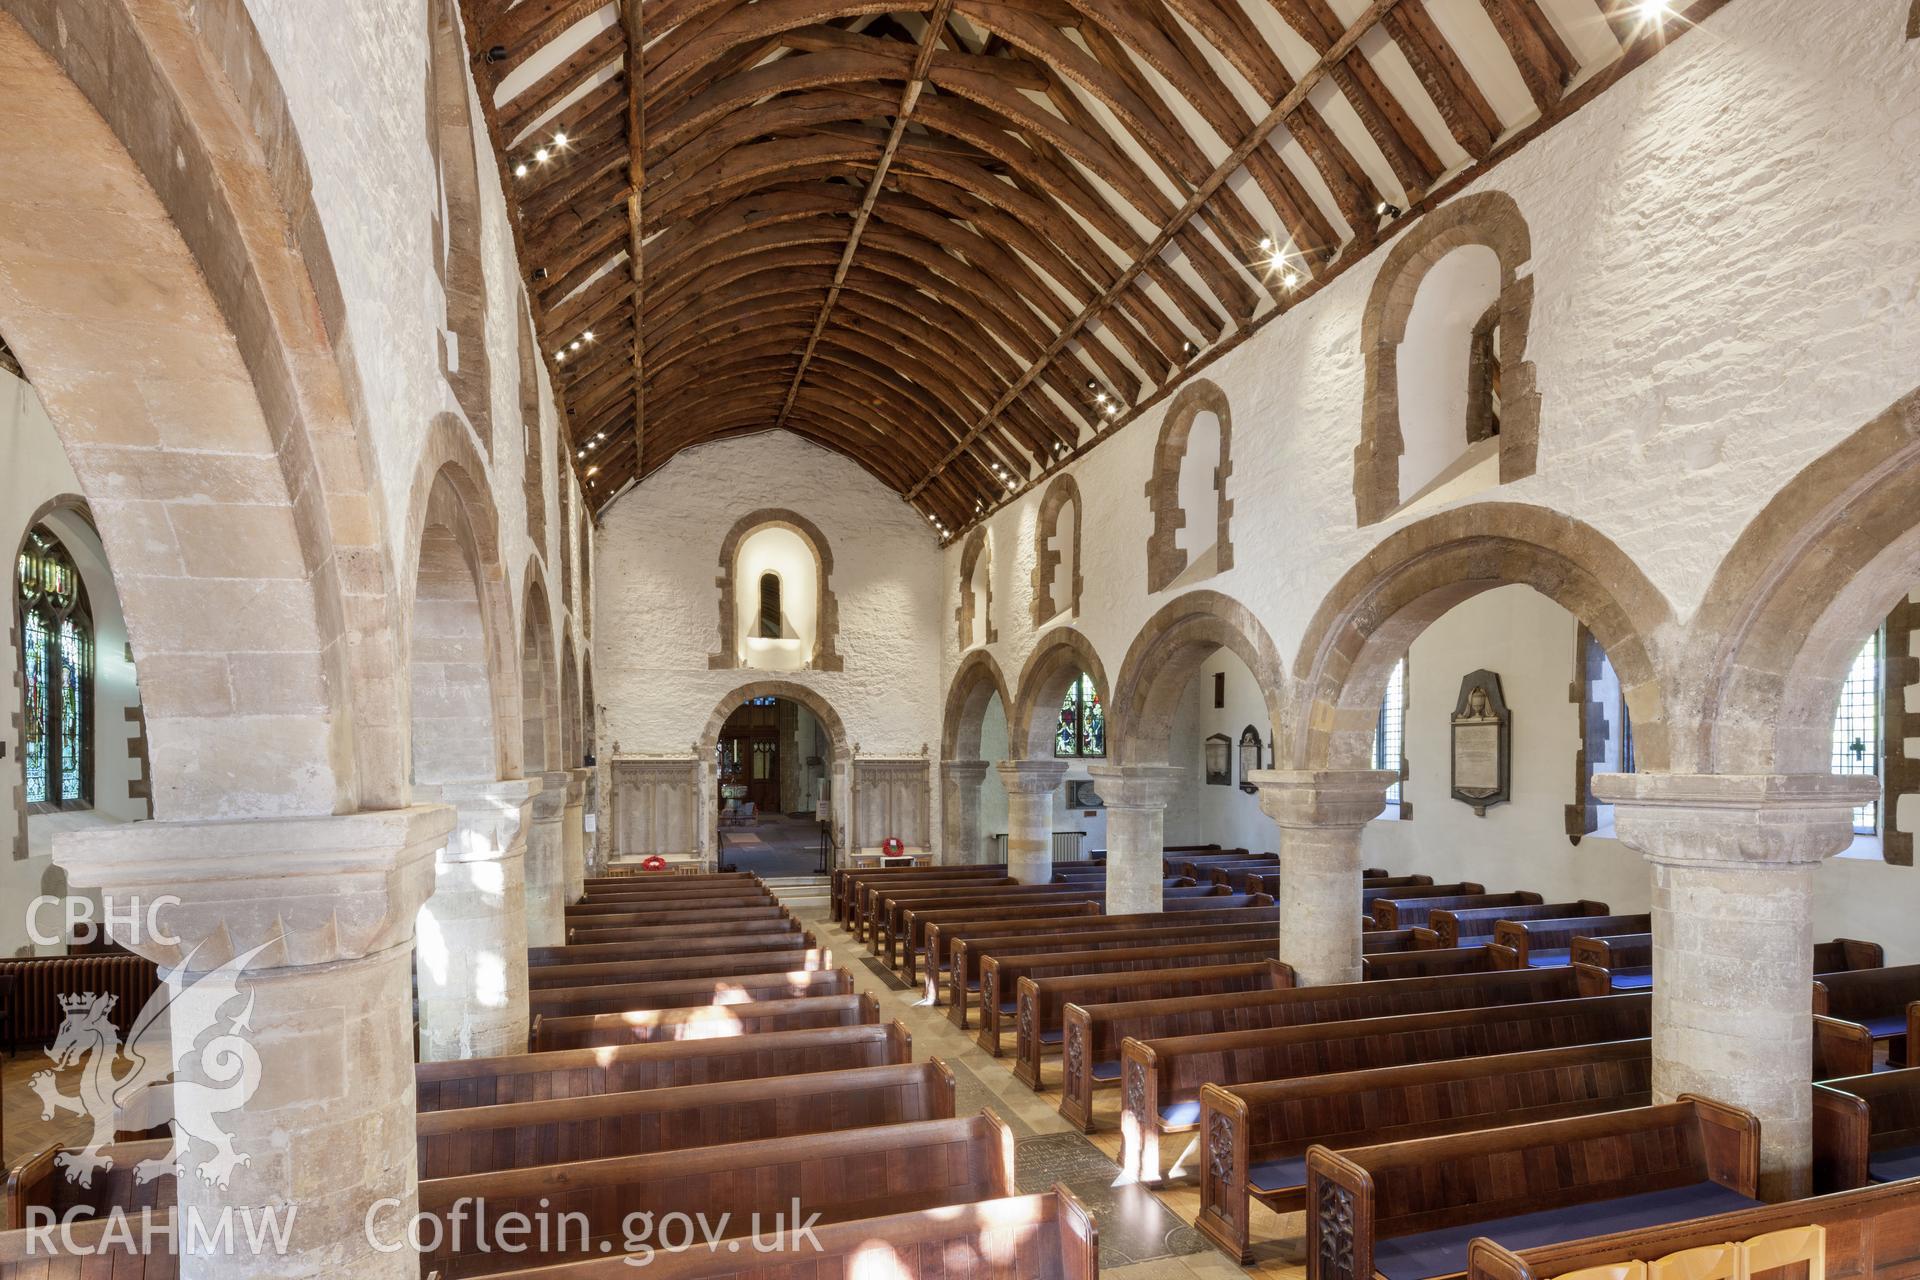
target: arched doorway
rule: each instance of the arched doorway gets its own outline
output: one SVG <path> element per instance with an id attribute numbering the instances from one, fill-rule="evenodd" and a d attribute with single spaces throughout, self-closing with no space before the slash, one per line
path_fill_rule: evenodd
<path id="1" fill-rule="evenodd" d="M 702 829 L 711 855 L 747 870 L 776 875 L 811 874 L 817 869 L 823 820 L 834 849 L 844 848 L 850 807 L 851 749 L 838 714 L 820 696 L 803 686 L 781 681 L 760 681 L 733 690 L 718 703 L 700 739 Z"/>
<path id="2" fill-rule="evenodd" d="M 979 864 L 997 860 L 988 854 L 995 834 L 1007 831 L 1007 792 L 994 765 L 1008 756 L 1012 698 L 998 662 L 986 650 L 976 650 L 963 661 L 950 687 L 943 721 L 941 782 L 943 833 L 940 861 L 951 864 Z"/>

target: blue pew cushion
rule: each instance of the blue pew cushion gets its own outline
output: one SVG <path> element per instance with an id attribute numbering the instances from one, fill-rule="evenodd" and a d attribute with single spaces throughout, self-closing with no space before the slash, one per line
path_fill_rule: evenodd
<path id="1" fill-rule="evenodd" d="M 1191 1125 L 1198 1122 L 1201 1108 L 1198 1100 L 1171 1103 L 1160 1109 L 1162 1127 Z"/>
<path id="2" fill-rule="evenodd" d="M 1042 1032 L 1040 1037 L 1042 1044 L 1060 1044 L 1064 1038 L 1064 1030 L 1047 1030 Z"/>
<path id="3" fill-rule="evenodd" d="M 1613 990 L 1643 990 L 1650 989 L 1652 985 L 1652 971 L 1616 971 L 1612 974 L 1611 983 Z"/>
<path id="4" fill-rule="evenodd" d="M 1863 1023 L 1872 1037 L 1877 1040 L 1905 1037 L 1907 1030 L 1906 1015 L 1902 1013 L 1866 1019 Z"/>
<path id="5" fill-rule="evenodd" d="M 1869 1179 L 1874 1182 L 1891 1182 L 1920 1177 L 1920 1144 L 1887 1150 L 1872 1155 L 1869 1160 Z"/>
<path id="6" fill-rule="evenodd" d="M 1374 1249 L 1375 1270 L 1391 1280 L 1417 1280 L 1466 1271 L 1469 1242 L 1482 1235 L 1514 1251 L 1629 1230 L 1634 1230 L 1752 1207 L 1759 1203 L 1711 1181 L 1686 1186 L 1466 1224 L 1376 1241 Z"/>
<path id="7" fill-rule="evenodd" d="M 1530 949 L 1528 955 L 1529 968 L 1554 968 L 1567 967 L 1570 962 L 1570 949 Z"/>
<path id="8" fill-rule="evenodd" d="M 1121 1060 L 1101 1060 L 1093 1064 L 1091 1072 L 1092 1078 L 1097 1081 L 1118 1081 L 1122 1075 L 1122 1067 Z"/>
<path id="9" fill-rule="evenodd" d="M 1265 1161 L 1250 1165 L 1248 1172 L 1249 1186 L 1258 1191 L 1273 1192 L 1303 1186 L 1307 1179 L 1307 1162 L 1305 1154 L 1297 1156 Z"/>

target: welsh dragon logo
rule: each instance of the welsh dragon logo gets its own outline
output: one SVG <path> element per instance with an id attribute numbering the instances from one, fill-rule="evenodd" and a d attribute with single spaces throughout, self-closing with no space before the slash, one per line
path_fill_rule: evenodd
<path id="1" fill-rule="evenodd" d="M 116 997 L 88 994 L 61 996 L 65 1019 L 48 1054 L 57 1070 L 82 1065 L 77 1097 L 60 1094 L 54 1070 L 39 1071 L 29 1083 L 42 1102 L 43 1121 L 63 1111 L 91 1119 L 92 1135 L 86 1146 L 60 1153 L 55 1160 L 73 1183 L 90 1188 L 94 1173 L 112 1169 L 112 1157 L 102 1153 L 120 1131 L 139 1131 L 170 1123 L 174 1140 L 168 1153 L 135 1165 L 135 1179 L 142 1184 L 169 1173 L 185 1174 L 196 1142 L 212 1148 L 212 1155 L 192 1166 L 203 1181 L 225 1190 L 236 1168 L 250 1163 L 215 1117 L 243 1107 L 260 1085 L 261 1063 L 246 1035 L 253 1008 L 252 994 L 240 992 L 238 978 L 249 962 L 279 939 L 273 939 L 191 981 L 191 952 L 140 1010 L 123 1045 L 110 1017 Z M 223 1018 L 223 1010 L 245 995 L 245 1006 Z"/>

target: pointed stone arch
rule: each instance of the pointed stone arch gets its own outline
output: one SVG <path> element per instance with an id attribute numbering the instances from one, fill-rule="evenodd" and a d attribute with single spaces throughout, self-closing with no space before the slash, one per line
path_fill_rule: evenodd
<path id="1" fill-rule="evenodd" d="M 749 535 L 768 527 L 784 528 L 800 537 L 812 550 L 816 575 L 816 632 L 810 667 L 816 671 L 841 672 L 845 665 L 837 649 L 838 600 L 831 584 L 834 564 L 831 546 L 816 524 L 798 513 L 787 509 L 764 508 L 740 517 L 726 534 L 720 547 L 717 586 L 719 590 L 718 647 L 707 659 L 711 670 L 738 669 L 741 665 L 736 646 L 736 628 L 740 605 L 736 580 L 740 546 Z"/>
<path id="2" fill-rule="evenodd" d="M 1368 769 L 1379 707 L 1392 667 L 1430 623 L 1464 600 L 1504 584 L 1530 585 L 1588 626 L 1618 671 L 1633 720 L 1636 754 L 1641 771 L 1664 772 L 1670 756 L 1667 689 L 1677 628 L 1667 601 L 1630 557 L 1591 526 L 1546 508 L 1510 503 L 1477 503 L 1420 520 L 1384 539 L 1336 583 L 1318 607 L 1295 660 L 1285 731 L 1276 743 L 1276 755 L 1294 769 Z"/>
<path id="3" fill-rule="evenodd" d="M 1017 759 L 1053 760 L 1053 740 L 1059 721 L 1061 704 L 1074 681 L 1084 674 L 1091 678 L 1101 697 L 1108 700 L 1107 735 L 1109 752 L 1120 725 L 1111 705 L 1111 687 L 1097 649 L 1083 634 L 1068 625 L 1053 628 L 1041 637 L 1023 667 L 1018 684 L 1017 703 L 1009 712 L 1009 750 Z"/>
<path id="4" fill-rule="evenodd" d="M 537 559 L 532 559 L 526 568 L 521 631 L 521 718 L 523 734 L 524 768 L 529 772 L 551 772 L 563 768 L 559 670 L 548 586 Z"/>
<path id="5" fill-rule="evenodd" d="M 1216 571 L 1224 572 L 1233 566 L 1231 531 L 1232 502 L 1227 487 L 1231 473 L 1231 408 L 1225 392 L 1211 380 L 1200 378 L 1190 381 L 1174 398 L 1164 416 L 1153 455 L 1153 468 L 1145 489 L 1154 521 L 1147 545 L 1147 574 L 1149 594 L 1168 588 L 1188 566 L 1189 552 L 1178 545 L 1177 532 L 1191 521 L 1180 500 L 1180 476 L 1195 421 L 1201 413 L 1212 413 L 1219 423 L 1220 441 L 1219 463 L 1214 474 L 1216 537 Z"/>
<path id="6" fill-rule="evenodd" d="M 1186 592 L 1161 608 L 1142 628 L 1130 646 L 1108 701 L 1110 755 L 1115 765 L 1168 764 L 1172 757 L 1171 728 L 1179 700 L 1206 660 L 1222 648 L 1232 653 L 1251 671 L 1267 708 L 1270 732 L 1277 738 L 1285 718 L 1287 691 L 1284 667 L 1276 647 L 1258 618 L 1241 603 L 1215 591 Z"/>
<path id="7" fill-rule="evenodd" d="M 211 31 L 195 31 L 173 9 L 62 1 L 0 17 L 0 114 L 11 122 L 0 159 L 13 185 L 0 212 L 0 236 L 63 263 L 60 273 L 14 273 L 0 284 L 0 326 L 55 424 L 93 510 L 142 665 L 155 815 L 162 820 L 334 813 L 405 805 L 406 775 L 393 562 L 367 506 L 375 490 L 360 449 L 331 442 L 355 439 L 359 424 L 348 396 L 350 361 L 328 341 L 339 294 L 307 195 L 283 208 L 276 173 L 304 171 L 284 101 L 245 13 L 210 15 Z M 244 582 L 249 609 L 218 608 Z M 72 183 L 75 164 L 84 164 L 98 181 Z"/>
<path id="8" fill-rule="evenodd" d="M 1362 320 L 1362 346 L 1366 362 L 1361 438 L 1355 450 L 1353 486 L 1357 523 L 1363 527 L 1380 521 L 1401 507 L 1400 460 L 1406 446 L 1400 420 L 1399 353 L 1419 289 L 1429 270 L 1455 250 L 1476 244 L 1491 249 L 1499 261 L 1500 283 L 1497 308 L 1501 374 L 1499 480 L 1503 484 L 1535 473 L 1541 403 L 1533 364 L 1526 359 L 1533 297 L 1533 277 L 1519 274 L 1531 261 L 1531 235 L 1517 203 L 1505 192 L 1489 191 L 1459 197 L 1424 217 L 1391 247 L 1376 277 Z"/>
<path id="9" fill-rule="evenodd" d="M 488 458 L 494 456 L 490 363 L 486 340 L 487 300 L 483 261 L 478 157 L 462 25 L 455 0 L 428 0 L 428 63 L 426 79 L 426 136 L 434 164 L 439 200 L 433 215 L 433 265 L 445 298 L 445 327 L 440 336 L 440 369 Z"/>
<path id="10" fill-rule="evenodd" d="M 1036 631 L 1063 612 L 1074 618 L 1078 617 L 1084 584 L 1081 571 L 1083 507 L 1077 482 L 1071 474 L 1061 474 L 1049 486 L 1039 507 L 1035 535 L 1035 566 L 1032 576 L 1032 622 Z M 1068 507 L 1072 509 L 1070 532 L 1072 555 L 1071 565 L 1063 564 L 1061 553 L 1050 547 Z M 1062 573 L 1066 573 L 1064 594 L 1056 601 L 1055 590 Z"/>
<path id="11" fill-rule="evenodd" d="M 407 626 L 403 643 L 410 675 L 409 772 L 415 782 L 515 778 L 521 775 L 523 739 L 515 727 L 519 717 L 518 646 L 508 585 L 499 547 L 498 516 L 485 481 L 486 470 L 462 421 L 444 413 L 431 423 L 410 494 L 405 544 L 414 548 Z M 471 738 L 485 730 L 488 760 L 472 757 L 458 774 L 436 767 L 421 771 L 422 695 L 431 698 L 437 709 L 428 717 L 441 732 L 437 753 L 450 765 L 449 754 L 472 750 Z M 433 613 L 425 632 L 438 656 L 423 660 L 423 613 Z"/>
<path id="12" fill-rule="evenodd" d="M 579 672 L 570 625 L 563 625 L 561 638 L 562 658 L 560 682 L 561 768 L 570 770 L 580 768 L 584 759 L 583 732 Z"/>
<path id="13" fill-rule="evenodd" d="M 1830 768 L 1830 733 L 1839 690 L 1864 637 L 1882 622 L 1899 599 L 1920 584 L 1920 437 L 1920 389 L 1902 398 L 1794 476 L 1752 520 L 1722 562 L 1690 627 L 1686 669 L 1706 673 L 1702 682 L 1682 690 L 1675 767 L 1715 773 L 1827 773 Z"/>
<path id="14" fill-rule="evenodd" d="M 949 687 L 943 719 L 942 738 L 942 757 L 947 760 L 980 758 L 983 717 L 989 702 L 997 695 L 1005 714 L 1012 716 L 1014 703 L 1002 670 L 992 655 L 984 650 L 975 650 L 962 661 Z"/>

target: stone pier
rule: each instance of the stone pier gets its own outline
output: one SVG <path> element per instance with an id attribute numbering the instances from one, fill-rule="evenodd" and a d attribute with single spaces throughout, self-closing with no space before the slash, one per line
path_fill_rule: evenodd
<path id="1" fill-rule="evenodd" d="M 286 1232 L 285 1249 L 192 1252 L 180 1259 L 181 1280 L 286 1280 L 349 1275 L 359 1280 L 418 1280 L 419 1258 L 405 1243 L 404 1228 L 417 1207 L 414 1064 L 410 990 L 415 918 L 435 886 L 435 858 L 456 826 L 454 810 L 440 805 L 343 816 L 232 822 L 149 822 L 58 835 L 54 855 L 75 887 L 97 889 L 116 908 L 146 922 L 151 904 L 161 933 L 116 924 L 114 939 L 170 971 L 170 986 L 211 995 L 224 980 L 238 989 L 223 1000 L 174 999 L 169 1011 L 177 1056 L 172 1094 L 198 1086 L 234 1099 L 211 1107 L 232 1156 L 203 1140 L 183 1153 L 176 1221 L 193 1216 L 211 1233 L 228 1213 L 237 1236 L 277 1215 Z M 379 1203 L 402 1248 L 383 1253 L 368 1236 L 368 1214 Z M 165 1093 L 151 1094 L 125 1118 L 132 1125 L 166 1120 Z"/>
<path id="2" fill-rule="evenodd" d="M 1811 1190 L 1811 1018 L 1814 876 L 1821 862 L 1846 848 L 1853 840 L 1852 810 L 1877 795 L 1872 777 L 1833 775 L 1600 774 L 1594 777 L 1595 796 L 1613 805 L 1618 837 L 1652 866 L 1654 1094 L 1657 1102 L 1694 1092 L 1749 1110 L 1761 1120 L 1761 1193 L 1770 1201 L 1805 1196 Z"/>
<path id="3" fill-rule="evenodd" d="M 1008 874 L 1022 884 L 1045 884 L 1052 880 L 1053 797 L 1065 777 L 1066 762 L 1054 760 L 1007 760 L 995 764 L 1008 795 Z"/>
<path id="4" fill-rule="evenodd" d="M 587 851 L 585 825 L 587 787 L 593 771 L 583 767 L 570 771 L 563 821 L 563 851 L 566 874 L 565 901 L 570 904 L 579 902 L 584 896 L 587 871 Z"/>
<path id="5" fill-rule="evenodd" d="M 944 825 L 947 833 L 946 847 L 941 851 L 941 862 L 954 865 L 973 865 L 985 862 L 979 821 L 981 792 L 988 766 L 985 760 L 953 760 L 942 763 Z"/>
<path id="6" fill-rule="evenodd" d="M 541 788 L 535 795 L 526 855 L 527 911 L 529 945 L 534 947 L 563 945 L 565 940 L 565 914 L 567 882 L 563 828 L 570 775 L 563 771 L 550 771 L 540 776 Z"/>
<path id="7" fill-rule="evenodd" d="M 415 924 L 421 1060 L 430 1061 L 523 1052 L 528 1040 L 527 920 L 525 862 L 529 820 L 539 782 L 522 779 L 416 788 L 416 797 L 451 804 L 457 816 L 452 836 L 436 857 L 436 887 Z"/>
<path id="8" fill-rule="evenodd" d="M 1165 810 L 1186 771 L 1177 767 L 1161 765 L 1092 765 L 1088 769 L 1106 809 L 1107 825 L 1106 911 L 1110 914 L 1157 912 L 1163 909 L 1164 827 Z"/>
<path id="9" fill-rule="evenodd" d="M 1386 790 L 1399 776 L 1391 771 L 1253 771 L 1248 778 L 1259 788 L 1261 809 L 1276 822 L 1279 836 L 1279 958 L 1292 965 L 1302 986 L 1355 981 L 1361 979 L 1362 887 L 1361 835 L 1367 823 L 1382 813 Z"/>

